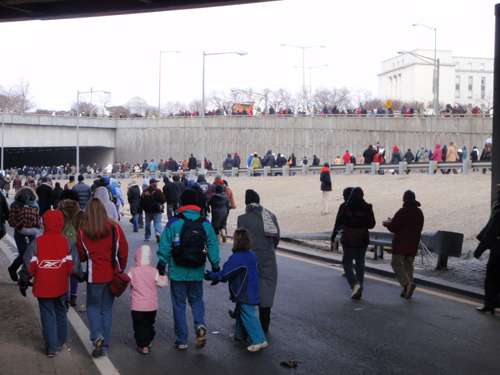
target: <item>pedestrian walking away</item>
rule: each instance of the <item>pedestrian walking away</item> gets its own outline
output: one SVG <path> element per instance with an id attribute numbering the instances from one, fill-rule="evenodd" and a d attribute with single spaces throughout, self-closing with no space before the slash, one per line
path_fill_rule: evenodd
<path id="1" fill-rule="evenodd" d="M 66 309 L 64 301 L 66 292 L 68 288 L 68 276 L 72 275 L 81 280 L 82 274 L 79 256 L 74 243 L 70 240 L 61 235 L 63 229 L 64 221 L 62 212 L 50 210 L 43 216 L 44 222 L 44 234 L 30 244 L 23 259 L 23 267 L 20 273 L 20 293 L 26 297 L 26 290 L 32 277 L 36 276 L 33 283 L 33 294 L 38 300 L 43 335 L 45 343 L 45 354 L 49 357 L 54 357 L 67 341 L 68 335 L 68 323 Z"/>
<path id="2" fill-rule="evenodd" d="M 158 260 L 157 269 L 163 276 L 168 265 L 170 284 L 170 291 L 173 309 L 175 339 L 172 345 L 179 349 L 188 349 L 188 332 L 186 316 L 186 298 L 191 306 L 196 336 L 195 348 L 200 349 L 206 345 L 205 305 L 203 299 L 203 285 L 206 259 L 207 255 L 213 272 L 220 272 L 219 263 L 220 259 L 218 241 L 210 221 L 200 218 L 200 209 L 197 205 L 197 193 L 191 189 L 186 189 L 181 196 L 181 207 L 179 211 L 179 215 L 169 220 L 162 234 L 157 253 Z"/>
<path id="3" fill-rule="evenodd" d="M 263 331 L 267 333 L 270 325 L 271 315 L 278 278 L 278 270 L 276 258 L 276 249 L 280 240 L 280 231 L 276 216 L 260 204 L 260 197 L 256 191 L 248 189 L 245 194 L 246 213 L 239 216 L 237 220 L 237 228 L 245 228 L 250 232 L 252 241 L 252 250 L 256 254 L 258 261 L 258 267 L 260 294 L 259 313 L 259 317 Z M 230 315 L 235 315 L 231 311 Z"/>
<path id="4" fill-rule="evenodd" d="M 413 281 L 414 261 L 416 254 L 417 254 L 424 222 L 424 216 L 420 208 L 421 204 L 416 200 L 415 193 L 410 190 L 406 190 L 403 196 L 403 207 L 397 211 L 393 218 L 389 218 L 381 224 L 394 234 L 392 241 L 392 260 L 391 265 L 398 281 L 403 288 L 403 290 L 400 295 L 408 299 L 412 297 L 416 285 Z"/>
<path id="5" fill-rule="evenodd" d="M 90 328 L 90 339 L 93 343 L 92 357 L 108 356 L 113 322 L 113 306 L 115 297 L 110 290 L 111 282 L 115 273 L 126 269 L 128 254 L 128 243 L 122 229 L 118 223 L 108 217 L 107 211 L 102 201 L 97 198 L 92 198 L 88 203 L 85 211 L 84 224 L 78 235 L 77 248 L 82 262 L 87 262 L 87 271 L 86 275 L 87 287 L 87 316 Z M 113 258 L 113 249 L 116 249 L 116 262 Z"/>
<path id="6" fill-rule="evenodd" d="M 144 354 L 148 354 L 153 340 L 155 336 L 154 324 L 158 308 L 157 287 L 162 288 L 168 285 L 168 277 L 160 275 L 156 268 L 151 267 L 151 258 L 152 254 L 149 246 L 145 245 L 140 247 L 134 255 L 135 267 L 130 268 L 127 273 L 130 278 L 130 304 L 134 333 L 134 337 L 140 353 Z"/>
<path id="7" fill-rule="evenodd" d="M 320 187 L 323 193 L 323 198 L 321 214 L 326 215 L 330 213 L 328 210 L 329 195 L 332 190 L 331 173 L 329 163 L 325 162 L 320 175 L 321 186 Z"/>
<path id="8" fill-rule="evenodd" d="M 235 332 L 229 335 L 233 341 L 245 343 L 248 338 L 251 340 L 251 345 L 247 347 L 248 351 L 255 352 L 263 348 L 267 347 L 268 344 L 259 319 L 255 315 L 255 306 L 259 304 L 260 300 L 260 293 L 258 269 L 258 260 L 255 254 L 251 250 L 252 243 L 250 233 L 245 228 L 238 228 L 234 233 L 233 242 L 233 253 L 224 265 L 222 270 L 217 273 L 206 271 L 205 280 L 212 281 L 211 285 L 215 285 L 220 281 L 225 282 L 229 282 L 230 301 L 237 303 L 234 313 L 236 319 Z"/>
<path id="9" fill-rule="evenodd" d="M 355 187 L 352 191 L 348 201 L 339 216 L 339 226 L 343 226 L 343 232 L 341 240 L 342 248 L 344 252 L 342 262 L 348 283 L 353 291 L 351 295 L 351 299 L 359 299 L 362 297 L 364 277 L 365 259 L 366 250 L 369 243 L 369 234 L 368 230 L 373 228 L 376 224 L 372 206 L 363 199 L 364 195 L 363 190 L 359 187 Z M 355 273 L 353 269 L 353 259 L 356 262 Z"/>
<path id="10" fill-rule="evenodd" d="M 148 242 L 151 236 L 151 220 L 154 224 L 154 231 L 157 243 L 159 243 L 162 230 L 161 220 L 164 209 L 164 205 L 166 202 L 165 196 L 161 190 L 157 188 L 158 180 L 151 177 L 149 187 L 145 190 L 144 190 L 140 198 L 138 210 L 139 213 L 145 212 L 145 241 Z"/>

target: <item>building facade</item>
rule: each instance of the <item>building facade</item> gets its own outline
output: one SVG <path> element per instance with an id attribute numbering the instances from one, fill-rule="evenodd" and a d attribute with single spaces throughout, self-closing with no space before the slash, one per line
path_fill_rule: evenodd
<path id="1" fill-rule="evenodd" d="M 435 57 L 439 60 L 439 100 L 442 108 L 447 104 L 459 104 L 470 107 L 478 106 L 484 109 L 493 107 L 493 58 L 461 57 L 452 56 L 452 51 L 438 50 Z M 431 105 L 434 97 L 433 87 L 434 63 L 434 50 L 417 49 L 409 52 L 402 53 L 381 63 L 381 71 L 378 75 L 379 79 L 379 97 L 384 99 L 408 101 L 419 101 Z"/>

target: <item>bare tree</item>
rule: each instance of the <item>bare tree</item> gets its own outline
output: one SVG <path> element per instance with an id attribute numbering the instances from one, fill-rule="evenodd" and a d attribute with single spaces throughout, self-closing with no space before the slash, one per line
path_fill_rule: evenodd
<path id="1" fill-rule="evenodd" d="M 202 105 L 202 101 L 199 99 L 193 99 L 188 105 L 188 110 L 192 113 L 197 112 L 201 114 Z"/>
<path id="2" fill-rule="evenodd" d="M 80 115 L 84 117 L 90 115 L 91 110 L 92 108 L 92 113 L 98 113 L 99 108 L 98 107 L 98 106 L 92 103 L 88 102 L 79 102 L 79 111 Z M 71 109 L 72 113 L 76 114 L 77 112 L 77 103 L 73 102 Z"/>
<path id="3" fill-rule="evenodd" d="M 30 82 L 22 78 L 15 87 L 16 94 L 18 98 L 18 104 L 16 110 L 21 113 L 24 113 L 35 107 L 35 103 L 30 99 L 30 94 L 29 90 L 30 86 Z"/>
<path id="4" fill-rule="evenodd" d="M 484 98 L 482 98 L 478 96 L 476 96 L 475 100 L 475 104 L 481 107 L 479 108 L 482 110 L 483 110 L 492 108 L 493 104 L 493 94 L 491 91 L 486 94 Z"/>
<path id="5" fill-rule="evenodd" d="M 269 104 L 273 106 L 277 111 L 280 107 L 287 108 L 294 108 L 296 100 L 290 92 L 283 88 L 274 91 L 270 91 L 268 96 L 269 98 Z"/>
<path id="6" fill-rule="evenodd" d="M 227 97 L 225 93 L 214 90 L 207 96 L 207 100 L 206 101 L 214 106 L 214 107 L 221 108 L 225 106 L 229 106 L 229 102 L 230 102 L 229 98 Z"/>
<path id="7" fill-rule="evenodd" d="M 112 100 L 111 95 L 107 94 L 103 94 L 101 93 L 97 95 L 97 99 L 96 101 L 98 104 L 98 108 L 99 108 L 97 113 L 103 116 L 106 116 L 108 111 L 107 108 L 111 106 Z"/>

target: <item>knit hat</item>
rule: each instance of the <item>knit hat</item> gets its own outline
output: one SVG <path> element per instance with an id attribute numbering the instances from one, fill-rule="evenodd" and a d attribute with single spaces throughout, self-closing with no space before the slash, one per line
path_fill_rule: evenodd
<path id="1" fill-rule="evenodd" d="M 364 195 L 364 193 L 361 187 L 354 187 L 352 191 L 349 198 L 350 201 L 358 199 L 363 199 Z"/>
<path id="2" fill-rule="evenodd" d="M 132 179 L 131 186 L 137 185 L 137 179 L 135 178 L 136 179 Z"/>
<path id="3" fill-rule="evenodd" d="M 79 201 L 79 193 L 73 190 L 64 190 L 61 194 L 61 200 L 69 199 L 75 201 Z"/>
<path id="4" fill-rule="evenodd" d="M 215 194 L 219 194 L 223 192 L 223 189 L 221 185 L 216 185 L 214 190 Z"/>
<path id="5" fill-rule="evenodd" d="M 324 167 L 328 167 L 329 169 L 330 166 L 328 162 L 325 162 L 324 165 Z"/>
<path id="6" fill-rule="evenodd" d="M 198 200 L 198 196 L 196 192 L 191 189 L 187 189 L 181 194 L 181 198 L 180 196 L 182 206 L 193 205 L 197 205 Z"/>
<path id="7" fill-rule="evenodd" d="M 403 200 L 415 200 L 416 198 L 414 191 L 408 190 L 406 191 L 405 191 L 403 196 Z"/>
<path id="8" fill-rule="evenodd" d="M 219 173 L 217 173 L 215 177 L 215 180 L 221 180 L 222 178 L 221 174 Z"/>
<path id="9" fill-rule="evenodd" d="M 251 203 L 255 203 L 259 204 L 260 202 L 260 197 L 257 192 L 252 189 L 247 189 L 245 195 L 245 204 L 247 205 Z"/>
<path id="10" fill-rule="evenodd" d="M 83 175 L 79 175 L 78 177 L 78 181 L 84 181 L 84 176 Z"/>
<path id="11" fill-rule="evenodd" d="M 147 179 L 143 179 L 143 180 L 142 184 L 146 186 L 149 185 L 148 180 Z"/>

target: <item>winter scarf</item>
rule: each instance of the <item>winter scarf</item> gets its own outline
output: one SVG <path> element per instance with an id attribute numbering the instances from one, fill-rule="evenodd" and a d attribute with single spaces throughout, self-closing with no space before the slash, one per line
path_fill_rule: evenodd
<path id="1" fill-rule="evenodd" d="M 273 220 L 273 218 L 271 212 L 266 209 L 259 204 L 257 203 L 251 203 L 246 206 L 245 212 L 249 212 L 253 210 L 253 209 L 257 207 L 261 207 L 262 209 L 262 218 L 264 226 L 264 230 L 265 236 L 270 237 L 277 237 L 278 235 L 278 230 L 276 225 Z"/>

